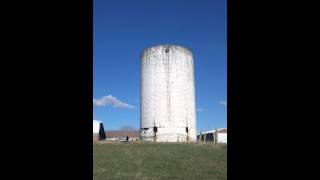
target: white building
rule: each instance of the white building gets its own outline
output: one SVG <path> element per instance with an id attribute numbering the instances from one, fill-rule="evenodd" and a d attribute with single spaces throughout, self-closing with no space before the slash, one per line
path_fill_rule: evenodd
<path id="1" fill-rule="evenodd" d="M 106 138 L 104 137 L 106 137 L 104 128 L 103 123 L 102 121 L 94 120 L 93 121 L 93 141 L 102 140 Z"/>
<path id="2" fill-rule="evenodd" d="M 217 142 L 218 143 L 227 143 L 227 129 L 225 128 L 221 129 L 219 129 L 216 133 L 215 131 L 215 135 Z"/>
<path id="3" fill-rule="evenodd" d="M 227 128 L 221 128 L 212 130 L 204 132 L 203 132 L 197 136 L 198 141 L 205 142 L 223 143 L 227 143 Z"/>

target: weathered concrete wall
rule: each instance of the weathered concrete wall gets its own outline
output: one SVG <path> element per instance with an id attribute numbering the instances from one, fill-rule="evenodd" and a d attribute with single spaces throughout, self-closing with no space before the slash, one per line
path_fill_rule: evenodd
<path id="1" fill-rule="evenodd" d="M 191 52 L 187 49 L 183 47 L 175 45 L 161 45 L 145 49 L 141 57 L 141 113 L 140 126 L 142 129 L 140 135 L 142 140 L 154 141 L 154 136 L 153 127 L 157 126 L 157 132 L 155 138 L 157 142 L 173 142 L 196 141 L 196 122 L 195 101 L 194 70 L 193 57 Z M 186 131 L 186 127 L 188 127 L 188 134 Z"/>

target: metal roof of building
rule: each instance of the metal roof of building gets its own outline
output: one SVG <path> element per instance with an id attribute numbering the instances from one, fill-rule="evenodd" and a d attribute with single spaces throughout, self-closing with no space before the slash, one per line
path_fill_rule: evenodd
<path id="1" fill-rule="evenodd" d="M 217 129 L 209 130 L 210 131 L 201 132 L 202 134 L 215 133 L 216 131 L 217 130 L 218 133 L 227 133 L 227 128 L 219 128 Z M 201 133 L 197 134 L 200 135 L 200 134 Z"/>

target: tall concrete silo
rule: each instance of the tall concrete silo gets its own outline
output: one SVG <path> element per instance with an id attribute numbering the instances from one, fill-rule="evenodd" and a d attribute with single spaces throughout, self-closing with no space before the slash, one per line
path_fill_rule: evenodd
<path id="1" fill-rule="evenodd" d="M 140 140 L 160 142 L 192 142 L 196 141 L 196 123 L 195 100 L 194 71 L 193 54 L 187 49 L 177 45 L 158 45 L 144 50 L 141 56 L 141 97 L 140 130 Z"/>

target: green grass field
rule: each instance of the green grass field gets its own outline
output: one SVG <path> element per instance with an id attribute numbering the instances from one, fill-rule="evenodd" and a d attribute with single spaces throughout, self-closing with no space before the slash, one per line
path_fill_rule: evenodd
<path id="1" fill-rule="evenodd" d="M 125 179 L 148 180 L 166 180 L 170 179 L 193 180 L 206 179 L 215 180 L 223 180 L 227 179 L 227 150 L 226 146 L 207 144 L 154 144 L 150 143 L 134 144 L 130 143 L 124 144 L 99 144 L 93 145 L 93 180 Z"/>

